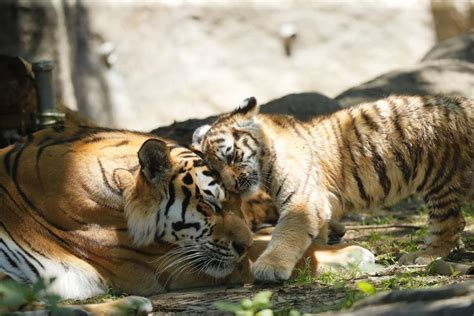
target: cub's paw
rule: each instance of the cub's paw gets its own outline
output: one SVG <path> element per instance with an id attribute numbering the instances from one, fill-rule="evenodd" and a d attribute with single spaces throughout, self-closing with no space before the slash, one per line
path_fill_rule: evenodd
<path id="1" fill-rule="evenodd" d="M 373 253 L 363 247 L 352 245 L 333 251 L 320 251 L 316 250 L 315 252 L 316 260 L 318 264 L 318 270 L 321 271 L 337 269 L 349 270 L 353 268 L 356 268 L 364 272 L 376 272 L 380 270 L 382 266 L 375 264 L 375 257 Z"/>
<path id="2" fill-rule="evenodd" d="M 251 269 L 253 275 L 257 281 L 266 282 L 282 282 L 290 278 L 293 267 L 286 264 L 280 260 L 275 260 L 273 257 L 262 255 L 257 260 L 253 265 Z"/>
<path id="3" fill-rule="evenodd" d="M 345 257 L 341 258 L 344 260 L 341 263 L 342 267 L 347 268 L 352 266 L 356 266 L 359 268 L 375 263 L 375 256 L 372 252 L 365 248 L 358 246 L 355 245 L 347 247 L 345 250 L 344 248 Z"/>
<path id="4" fill-rule="evenodd" d="M 402 265 L 414 265 L 412 264 L 421 265 L 425 265 L 429 264 L 438 257 L 442 257 L 441 255 L 437 255 L 430 252 L 422 251 L 415 251 L 417 252 L 408 253 L 403 255 L 399 260 L 399 264 Z"/>

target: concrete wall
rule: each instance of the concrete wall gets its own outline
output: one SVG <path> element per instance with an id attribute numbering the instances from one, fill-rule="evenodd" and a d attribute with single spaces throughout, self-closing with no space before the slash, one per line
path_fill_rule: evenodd
<path id="1" fill-rule="evenodd" d="M 106 4 L 93 1 L 86 2 L 92 29 L 116 47 L 117 60 L 114 71 L 118 78 L 123 102 L 117 106 L 124 114 L 115 116 L 117 126 L 144 130 L 193 117 L 202 117 L 230 110 L 244 98 L 253 94 L 261 103 L 289 93 L 314 91 L 333 96 L 378 74 L 416 63 L 435 42 L 429 1 L 376 1 L 207 1 L 200 5 L 195 1 L 139 2 L 125 4 L 118 2 Z M 296 30 L 296 36 L 291 46 L 291 56 L 286 55 L 280 30 L 284 24 L 291 24 Z"/>
<path id="2" fill-rule="evenodd" d="M 189 0 L 134 1 L 114 0 L 43 0 L 0 1 L 0 29 L 8 31 L 0 33 L 0 53 L 25 56 L 30 61 L 43 57 L 54 59 L 57 65 L 56 76 L 59 95 L 67 105 L 93 118 L 101 125 L 142 130 L 147 130 L 190 118 L 200 118 L 230 110 L 244 98 L 253 95 L 262 103 L 290 93 L 307 92 L 319 92 L 332 97 L 347 89 L 388 71 L 415 65 L 436 42 L 436 35 L 448 28 L 434 23 L 430 0 L 313 0 L 234 0 Z M 280 29 L 288 25 L 295 30 L 296 37 L 289 42 L 289 55 L 286 50 Z M 468 12 L 471 0 L 458 0 L 455 5 Z"/>

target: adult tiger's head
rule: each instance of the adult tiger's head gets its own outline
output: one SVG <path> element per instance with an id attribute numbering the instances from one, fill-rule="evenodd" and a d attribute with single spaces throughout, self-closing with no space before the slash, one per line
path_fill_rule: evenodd
<path id="1" fill-rule="evenodd" d="M 201 127 L 196 130 L 193 136 L 193 143 L 195 147 L 202 151 L 211 168 L 217 171 L 220 175 L 227 190 L 239 194 L 244 197 L 252 196 L 258 190 L 260 181 L 260 162 L 259 160 L 262 155 L 260 143 L 261 135 L 258 124 L 255 117 L 258 112 L 257 100 L 253 97 L 244 100 L 238 108 L 231 113 L 220 117 L 212 126 L 207 125 Z"/>
<path id="2" fill-rule="evenodd" d="M 166 143 L 161 140 L 152 138 L 145 141 L 138 152 L 140 171 L 135 175 L 127 170 L 116 170 L 114 176 L 116 181 L 123 190 L 125 203 L 124 208 L 128 223 L 128 230 L 135 244 L 146 245 L 154 241 L 165 242 L 178 246 L 175 251 L 179 256 L 199 270 L 213 277 L 223 277 L 231 273 L 244 256 L 252 241 L 252 236 L 243 219 L 238 214 L 223 207 L 225 200 L 225 192 L 214 172 L 209 169 L 202 158 L 186 148 Z"/>

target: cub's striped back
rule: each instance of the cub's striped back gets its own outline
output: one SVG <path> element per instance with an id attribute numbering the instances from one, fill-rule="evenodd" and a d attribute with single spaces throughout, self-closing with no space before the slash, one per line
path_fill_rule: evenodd
<path id="1" fill-rule="evenodd" d="M 430 233 L 424 249 L 400 258 L 403 263 L 425 263 L 434 257 L 447 255 L 455 245 L 465 224 L 460 206 L 473 194 L 474 129 L 474 101 L 460 97 L 434 96 L 393 96 L 385 99 L 352 107 L 304 123 L 288 116 L 259 114 L 255 98 L 246 99 L 237 110 L 221 117 L 200 137 L 202 150 L 210 165 L 219 172 L 227 189 L 246 196 L 260 189 L 268 190 L 281 213 L 271 244 L 252 268 L 258 279 L 273 281 L 288 278 L 295 263 L 314 238 L 325 238 L 329 220 L 353 209 L 369 208 L 391 204 L 412 194 L 418 194 L 430 207 L 429 215 Z"/>

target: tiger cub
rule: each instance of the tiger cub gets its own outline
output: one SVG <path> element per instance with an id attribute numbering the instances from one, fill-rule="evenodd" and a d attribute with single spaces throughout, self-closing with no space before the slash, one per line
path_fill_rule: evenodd
<path id="1" fill-rule="evenodd" d="M 201 129 L 201 150 L 212 168 L 218 171 L 227 189 L 246 197 L 261 189 L 267 190 L 276 204 L 280 214 L 269 245 L 251 268 L 256 279 L 264 281 L 279 281 L 288 279 L 296 263 L 316 237 L 326 238 L 328 222 L 350 210 L 389 205 L 412 194 L 418 194 L 429 207 L 429 236 L 422 250 L 402 256 L 401 264 L 426 263 L 435 257 L 448 255 L 456 244 L 465 224 L 460 208 L 472 191 L 474 144 L 473 136 L 474 120 L 474 101 L 460 97 L 434 96 L 392 96 L 385 99 L 344 109 L 324 117 L 317 117 L 305 123 L 288 116 L 259 114 L 255 97 L 248 98 L 234 112 L 222 116 L 211 126 Z"/>

